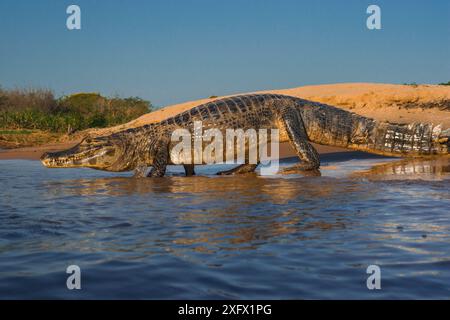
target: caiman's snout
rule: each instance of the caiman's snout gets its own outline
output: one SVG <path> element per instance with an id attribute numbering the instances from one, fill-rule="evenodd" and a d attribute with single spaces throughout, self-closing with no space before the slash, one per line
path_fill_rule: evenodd
<path id="1" fill-rule="evenodd" d="M 40 159 L 42 164 L 47 167 L 50 168 L 66 167 L 71 165 L 73 164 L 67 156 L 67 152 L 63 151 L 59 152 L 46 152 L 42 155 Z"/>
<path id="2" fill-rule="evenodd" d="M 120 147 L 108 138 L 97 137 L 99 138 L 87 138 L 72 148 L 66 150 L 55 152 L 47 152 L 42 155 L 40 159 L 43 165 L 49 168 L 62 168 L 87 167 L 104 170 L 115 170 L 118 169 L 112 166 L 117 164 L 117 161 L 120 156 Z"/>
<path id="3" fill-rule="evenodd" d="M 48 167 L 50 166 L 50 162 L 51 162 L 49 157 L 49 153 L 48 152 L 44 152 L 40 158 L 41 163 L 45 166 Z"/>

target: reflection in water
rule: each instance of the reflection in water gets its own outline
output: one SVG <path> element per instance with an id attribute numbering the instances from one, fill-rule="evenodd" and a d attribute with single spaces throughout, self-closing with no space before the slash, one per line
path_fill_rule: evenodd
<path id="1" fill-rule="evenodd" d="M 111 197 L 126 197 L 131 202 L 146 199 L 151 205 L 148 218 L 153 218 L 155 214 L 155 207 L 159 209 L 157 214 L 162 219 L 167 212 L 175 212 L 177 223 L 172 227 L 181 230 L 187 226 L 196 226 L 188 233 L 175 231 L 173 243 L 177 245 L 183 244 L 190 245 L 190 249 L 206 252 L 223 249 L 252 249 L 272 238 L 295 233 L 299 239 L 310 237 L 302 232 L 310 230 L 328 231 L 335 229 L 345 228 L 347 221 L 345 214 L 330 203 L 328 220 L 310 219 L 313 211 L 320 209 L 310 204 L 316 199 L 334 198 L 337 193 L 357 191 L 358 185 L 344 183 L 339 189 L 339 182 L 331 179 L 332 183 L 327 183 L 326 179 L 319 182 L 313 178 L 302 178 L 284 179 L 241 176 L 231 177 L 171 177 L 151 179 L 110 178 L 67 180 L 59 182 L 49 182 L 44 185 L 45 189 L 57 196 L 90 197 L 106 196 Z M 173 245 L 169 250 L 178 250 Z M 109 209 L 114 212 L 115 207 Z M 148 240 L 149 245 L 153 239 Z"/>
<path id="2" fill-rule="evenodd" d="M 370 263 L 382 266 L 385 289 L 376 296 L 387 298 L 440 298 L 448 296 L 450 279 L 450 216 L 448 212 L 450 197 L 448 190 L 449 159 L 394 161 L 367 169 L 380 159 L 345 158 L 340 161 L 327 161 L 320 176 L 314 177 L 298 174 L 263 177 L 256 174 L 237 177 L 218 177 L 213 175 L 217 170 L 194 177 L 183 177 L 172 167 L 167 178 L 134 179 L 121 175 L 81 169 L 43 170 L 39 163 L 23 161 L 0 162 L 0 297 L 34 298 L 71 297 L 65 287 L 64 269 L 70 264 L 79 264 L 86 276 L 85 289 L 77 296 L 84 298 L 245 298 L 250 299 L 303 298 L 373 298 L 365 285 L 366 268 Z"/>
<path id="3" fill-rule="evenodd" d="M 143 212 L 143 218 L 154 219 L 174 219 L 171 245 L 164 248 L 172 252 L 190 250 L 205 252 L 215 252 L 219 250 L 253 249 L 277 237 L 293 235 L 299 240 L 311 239 L 323 236 L 318 232 L 311 234 L 306 231 L 333 231 L 348 227 L 355 212 L 347 209 L 345 203 L 353 198 L 360 200 L 375 198 L 380 189 L 351 180 L 325 177 L 285 176 L 267 178 L 254 175 L 226 177 L 207 176 L 185 177 L 176 175 L 163 178 L 146 179 L 118 178 L 107 178 L 49 181 L 44 184 L 44 189 L 55 197 L 70 197 L 90 199 L 118 197 L 127 201 L 131 208 L 148 206 Z M 372 180 L 415 179 L 440 179 L 448 174 L 450 158 L 428 160 L 418 159 L 396 161 L 374 166 L 366 171 L 350 173 L 350 176 L 358 177 L 362 176 Z M 152 251 L 155 244 L 154 234 L 143 234 L 140 240 L 141 245 Z M 89 239 L 95 240 L 97 235 L 86 237 L 82 242 L 88 247 L 92 247 Z M 117 250 L 117 243 L 113 249 L 108 247 L 111 242 L 105 242 L 102 250 Z M 112 215 L 116 214 L 116 209 L 112 206 L 107 209 Z M 189 232 L 180 231 L 190 227 Z M 335 170 L 339 171 L 339 165 Z"/>
<path id="4" fill-rule="evenodd" d="M 450 178 L 450 157 L 438 157 L 440 158 L 424 159 L 405 159 L 393 162 L 385 163 L 374 166 L 368 170 L 355 173 L 355 176 L 363 176 L 373 180 L 415 180 L 419 179 L 424 180 L 441 180 Z"/>

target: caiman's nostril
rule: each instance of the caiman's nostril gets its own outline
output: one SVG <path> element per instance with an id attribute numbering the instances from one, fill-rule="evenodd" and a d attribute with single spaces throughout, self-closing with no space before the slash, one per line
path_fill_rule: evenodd
<path id="1" fill-rule="evenodd" d="M 40 158 L 40 160 L 44 160 L 48 157 L 49 153 L 48 152 L 44 152 Z"/>

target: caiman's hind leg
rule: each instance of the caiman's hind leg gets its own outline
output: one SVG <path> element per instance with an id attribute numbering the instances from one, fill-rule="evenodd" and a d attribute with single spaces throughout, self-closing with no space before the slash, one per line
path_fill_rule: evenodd
<path id="1" fill-rule="evenodd" d="M 229 170 L 223 171 L 218 172 L 217 175 L 225 175 L 242 174 L 247 173 L 254 172 L 258 165 L 259 164 L 241 164 L 243 165 L 239 165 L 239 166 Z"/>
<path id="2" fill-rule="evenodd" d="M 169 159 L 168 144 L 167 142 L 161 142 L 155 147 L 157 148 L 155 154 L 153 161 L 153 165 L 152 168 L 147 176 L 148 177 L 162 177 L 165 175 L 166 169 L 168 162 Z"/>
<path id="3" fill-rule="evenodd" d="M 186 176 L 191 176 L 195 175 L 194 166 L 193 164 L 183 164 Z"/>
<path id="4" fill-rule="evenodd" d="M 298 156 L 302 162 L 298 165 L 286 169 L 285 172 L 298 170 L 307 171 L 315 171 L 319 173 L 320 161 L 318 152 L 315 149 L 308 141 L 307 133 L 302 120 L 296 109 L 289 107 L 282 110 L 280 121 L 285 128 L 290 140 L 290 143 L 294 148 Z"/>

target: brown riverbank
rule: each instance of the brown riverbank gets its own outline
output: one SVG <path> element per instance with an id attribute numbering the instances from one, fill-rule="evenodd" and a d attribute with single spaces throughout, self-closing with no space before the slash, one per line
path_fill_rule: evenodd
<path id="1" fill-rule="evenodd" d="M 66 149 L 72 146 L 79 141 L 72 141 L 70 142 L 58 143 L 50 144 L 39 146 L 31 147 L 27 147 L 12 149 L 6 149 L 0 150 L 0 160 L 21 159 L 31 160 L 35 160 L 39 159 L 41 155 L 45 152 L 52 151 L 56 151 Z"/>
<path id="2" fill-rule="evenodd" d="M 44 152 L 49 152 L 67 149 L 75 145 L 79 141 L 70 141 L 72 142 L 58 143 L 41 146 L 33 147 L 29 147 L 14 149 L 0 150 L 0 160 L 22 159 L 27 160 L 38 160 Z M 344 152 L 349 150 L 333 147 L 326 146 L 316 145 L 318 152 L 322 154 L 329 153 Z M 280 157 L 284 158 L 287 157 L 294 156 L 295 155 L 292 149 L 287 143 L 280 144 Z"/>
<path id="3" fill-rule="evenodd" d="M 371 83 L 346 83 L 328 85 L 306 86 L 292 89 L 263 91 L 273 93 L 291 95 L 336 106 L 346 110 L 382 121 L 405 123 L 419 122 L 441 124 L 446 128 L 450 128 L 450 86 L 424 85 L 413 86 L 409 85 L 377 84 Z M 165 107 L 142 116 L 126 124 L 110 128 L 89 130 L 93 134 L 100 135 L 107 134 L 121 130 L 159 121 L 200 104 L 217 99 L 203 99 Z M 30 147 L 4 150 L 0 151 L 0 159 L 39 159 L 42 153 L 48 151 L 62 150 L 71 147 L 79 141 L 81 135 L 77 134 L 73 141 L 67 140 L 61 143 L 56 143 L 35 147 Z M 343 152 L 345 149 L 323 146 L 317 146 L 319 153 Z M 288 144 L 282 144 L 279 156 L 285 157 L 295 155 Z"/>

